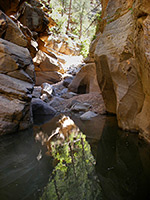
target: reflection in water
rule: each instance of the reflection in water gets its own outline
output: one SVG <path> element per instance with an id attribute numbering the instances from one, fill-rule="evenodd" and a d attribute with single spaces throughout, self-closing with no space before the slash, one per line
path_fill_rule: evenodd
<path id="1" fill-rule="evenodd" d="M 150 200 L 150 146 L 144 142 L 139 140 L 138 135 L 122 131 L 122 130 L 118 129 L 116 119 L 113 117 L 108 117 L 105 125 L 101 139 L 98 146 L 98 151 L 96 161 L 97 161 L 96 168 L 97 173 L 100 180 L 104 196 L 106 200 Z"/>
<path id="2" fill-rule="evenodd" d="M 72 199 L 72 200 L 76 199 L 85 200 L 83 199 L 92 200 L 102 199 L 101 193 L 101 189 L 95 172 L 95 160 L 91 152 L 90 146 L 86 140 L 85 135 L 81 133 L 74 123 L 69 117 L 63 116 L 59 121 L 60 126 L 55 130 L 50 138 L 49 143 L 51 153 L 53 157 L 57 163 L 54 169 L 49 182 L 41 199 L 43 200 L 54 199 L 52 200 L 59 199 Z M 60 137 L 64 139 L 60 140 Z"/>
<path id="3" fill-rule="evenodd" d="M 53 168 L 52 167 L 52 159 L 51 159 L 45 155 L 46 149 L 39 144 L 35 142 L 32 129 L 27 131 L 1 137 L 0 138 L 0 200 L 38 200 L 41 195 L 42 191 L 44 187 L 47 183 L 51 172 Z M 37 158 L 40 151 L 42 154 L 42 158 L 39 162 Z"/>
<path id="4" fill-rule="evenodd" d="M 103 200 L 150 200 L 150 145 L 141 140 L 139 140 L 138 135 L 122 131 L 118 127 L 115 117 L 109 117 L 99 116 L 99 118 L 91 119 L 95 121 L 87 121 L 83 122 L 76 118 L 77 117 L 72 118 L 83 133 L 87 135 L 87 139 L 91 138 L 90 145 L 93 141 L 94 143 L 91 150 L 90 148 L 83 134 L 79 133 L 79 137 L 70 135 L 69 137 L 60 135 L 55 130 L 59 127 L 61 130 L 61 126 L 58 122 L 62 116 L 57 116 L 41 126 L 34 126 L 35 139 L 32 130 L 25 131 L 24 133 L 17 133 L 14 135 L 5 136 L 0 138 L 0 200 L 38 200 L 42 194 L 43 188 L 49 182 L 41 199 L 48 199 L 52 200 L 57 199 L 87 199 L 85 200 L 94 199 L 99 200 L 102 192 Z M 44 155 L 47 151 L 46 144 L 55 159 L 55 167 L 52 166 L 52 157 Z M 96 161 L 96 176 L 95 173 L 95 161 L 91 153 L 92 149 L 93 153 L 93 147 L 96 151 L 95 155 Z M 52 142 L 53 142 L 52 149 L 56 146 L 58 153 L 50 150 Z M 51 137 L 52 132 L 53 133 L 55 137 Z M 50 173 L 51 175 L 51 179 L 49 179 Z M 98 186 L 100 182 L 101 188 Z M 53 193 L 54 197 L 50 197 Z M 94 142 L 99 140 L 99 142 Z"/>

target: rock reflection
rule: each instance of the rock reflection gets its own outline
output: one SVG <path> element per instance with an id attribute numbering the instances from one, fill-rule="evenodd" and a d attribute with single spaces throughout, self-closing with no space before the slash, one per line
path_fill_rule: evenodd
<path id="1" fill-rule="evenodd" d="M 40 131 L 36 133 L 35 138 L 36 143 L 37 141 L 41 143 L 43 147 L 44 144 L 45 145 L 48 139 L 48 135 L 47 134 L 42 132 L 43 131 Z"/>
<path id="2" fill-rule="evenodd" d="M 45 191 L 42 196 L 41 200 L 51 199 L 55 200 L 56 199 L 73 199 L 71 200 L 78 199 L 82 200 L 85 199 L 91 200 L 98 199 L 102 199 L 101 190 L 100 184 L 95 172 L 95 160 L 91 152 L 90 146 L 86 140 L 86 136 L 83 134 L 69 117 L 63 116 L 59 121 L 59 127 L 54 130 L 52 134 L 48 139 L 47 146 L 48 144 L 48 149 L 51 153 L 54 159 L 56 164 L 49 181 L 49 183 L 45 189 Z"/>
<path id="3" fill-rule="evenodd" d="M 97 174 L 100 180 L 104 198 L 110 200 L 146 200 L 150 199 L 150 192 L 149 188 L 150 184 L 150 159 L 149 154 L 150 150 L 150 146 L 143 141 L 139 139 L 137 134 L 128 133 L 123 131 L 117 127 L 117 120 L 113 117 L 108 117 L 105 125 L 101 139 L 98 146 L 98 151 L 96 161 L 97 161 L 96 168 Z"/>

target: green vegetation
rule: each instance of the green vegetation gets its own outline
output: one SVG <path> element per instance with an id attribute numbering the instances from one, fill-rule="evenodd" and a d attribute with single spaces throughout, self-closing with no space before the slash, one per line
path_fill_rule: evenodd
<path id="1" fill-rule="evenodd" d="M 59 144 L 54 142 L 52 145 L 52 154 L 57 163 L 50 178 L 49 183 L 44 192 L 40 200 L 48 200 L 52 199 L 55 200 L 59 199 L 66 200 L 78 200 L 76 199 L 85 200 L 83 199 L 93 200 L 102 199 L 101 188 L 97 177 L 95 173 L 95 160 L 91 152 L 90 146 L 86 140 L 84 135 L 81 132 L 77 133 L 72 133 L 69 137 L 69 139 L 66 139 L 63 143 Z"/>
<path id="2" fill-rule="evenodd" d="M 41 0 L 41 3 L 47 7 L 49 6 L 51 12 L 49 12 L 50 16 L 56 21 L 58 27 L 54 27 L 50 30 L 56 34 L 63 34 L 67 33 L 69 36 L 69 34 L 73 34 L 77 36 L 74 39 L 76 42 L 82 45 L 81 52 L 81 54 L 85 57 L 86 57 L 89 49 L 90 40 L 91 41 L 96 30 L 96 20 L 101 20 L 100 15 L 100 9 L 101 9 L 99 0 L 94 0 L 90 1 L 84 0 L 49 0 L 51 1 L 45 0 Z"/>

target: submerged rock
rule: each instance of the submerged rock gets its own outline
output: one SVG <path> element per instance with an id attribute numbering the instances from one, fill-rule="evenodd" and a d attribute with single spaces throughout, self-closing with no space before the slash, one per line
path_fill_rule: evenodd
<path id="1" fill-rule="evenodd" d="M 94 112 L 90 111 L 87 112 L 80 116 L 80 119 L 83 120 L 89 120 L 94 117 L 98 116 L 99 115 Z"/>
<path id="2" fill-rule="evenodd" d="M 89 110 L 91 107 L 92 106 L 88 103 L 83 103 L 79 102 L 78 104 L 78 102 L 76 103 L 71 107 L 71 111 L 76 112 L 80 112 L 81 111 L 85 112 Z"/>

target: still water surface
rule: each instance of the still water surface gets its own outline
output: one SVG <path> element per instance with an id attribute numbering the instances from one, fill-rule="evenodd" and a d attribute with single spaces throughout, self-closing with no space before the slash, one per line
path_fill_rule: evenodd
<path id="1" fill-rule="evenodd" d="M 150 145 L 139 139 L 137 134 L 133 134 L 120 130 L 117 126 L 116 120 L 114 116 L 104 117 L 106 116 L 100 116 L 93 119 L 95 120 L 82 122 L 78 117 L 71 116 L 74 122 L 87 137 L 87 141 L 90 143 L 92 152 L 95 158 L 96 162 L 95 168 L 97 177 L 99 178 L 99 182 L 102 189 L 102 195 L 104 200 L 150 200 Z M 38 200 L 44 191 L 44 187 L 48 184 L 50 176 L 54 168 L 52 158 L 46 155 L 46 147 L 41 145 L 41 143 L 35 140 L 35 136 L 38 131 L 50 135 L 52 131 L 57 127 L 57 122 L 61 116 L 58 116 L 42 125 L 35 125 L 34 128 L 24 132 L 6 136 L 0 138 L 0 200 Z M 77 199 L 76 197 L 72 197 L 72 199 Z"/>

